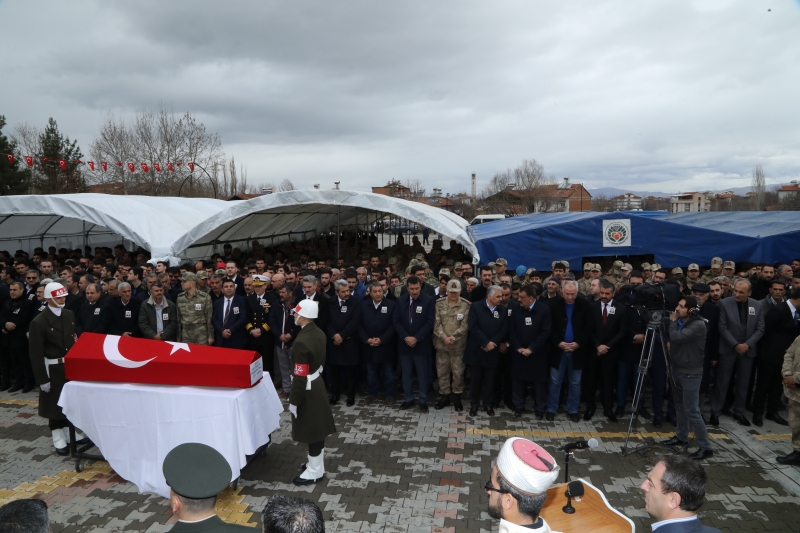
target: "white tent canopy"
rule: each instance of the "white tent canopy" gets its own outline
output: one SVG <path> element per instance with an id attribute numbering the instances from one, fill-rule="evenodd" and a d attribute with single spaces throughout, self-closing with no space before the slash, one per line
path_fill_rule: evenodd
<path id="1" fill-rule="evenodd" d="M 227 242 L 243 242 L 260 239 L 266 245 L 276 244 L 294 237 L 301 239 L 336 229 L 338 223 L 341 227 L 356 225 L 367 228 L 385 214 L 391 214 L 419 224 L 460 243 L 477 259 L 479 254 L 472 241 L 465 231 L 468 224 L 466 220 L 445 210 L 419 203 L 377 194 L 340 190 L 318 190 L 313 189 L 283 192 L 230 203 L 227 208 L 204 220 L 175 241 L 172 250 L 173 255 L 191 258 L 209 257 L 217 245 Z"/>
<path id="2" fill-rule="evenodd" d="M 36 247 L 76 248 L 86 246 L 111 246 L 124 243 L 123 239 L 150 251 L 153 258 L 169 256 L 174 241 L 204 220 L 230 206 L 228 202 L 213 199 L 136 196 L 123 196 L 87 193 L 83 194 L 0 196 L 0 249 L 33 251 Z"/>

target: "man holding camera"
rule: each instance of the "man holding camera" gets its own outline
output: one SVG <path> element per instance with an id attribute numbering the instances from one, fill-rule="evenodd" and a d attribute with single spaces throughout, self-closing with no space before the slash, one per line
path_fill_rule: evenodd
<path id="1" fill-rule="evenodd" d="M 668 446 L 688 446 L 690 425 L 693 429 L 695 437 L 700 448 L 689 456 L 692 460 L 701 460 L 712 456 L 713 452 L 706 427 L 701 415 L 699 403 L 700 387 L 703 373 L 705 344 L 707 331 L 705 321 L 700 314 L 699 304 L 696 298 L 689 296 L 680 300 L 676 309 L 670 315 L 669 338 L 670 365 L 673 378 L 674 396 L 677 414 L 676 436 L 663 442 Z"/>

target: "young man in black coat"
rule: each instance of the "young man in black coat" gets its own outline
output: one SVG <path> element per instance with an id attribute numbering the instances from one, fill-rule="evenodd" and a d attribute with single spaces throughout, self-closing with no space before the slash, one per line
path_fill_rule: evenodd
<path id="1" fill-rule="evenodd" d="M 512 399 L 515 417 L 520 417 L 525 408 L 526 389 L 529 383 L 533 386 L 535 398 L 534 412 L 539 419 L 543 418 L 547 408 L 549 380 L 550 376 L 548 347 L 552 328 L 552 313 L 550 307 L 539 301 L 535 301 L 538 295 L 534 287 L 527 285 L 520 288 L 520 303 L 513 310 L 509 317 L 510 359 L 510 371 L 512 383 Z"/>
<path id="2" fill-rule="evenodd" d="M 592 303 L 591 316 L 593 337 L 591 346 L 587 356 L 589 361 L 582 379 L 587 405 L 584 420 L 590 420 L 596 411 L 596 395 L 598 383 L 601 379 L 603 395 L 602 399 L 604 415 L 612 422 L 617 421 L 614 411 L 614 390 L 617 360 L 623 340 L 628 331 L 627 314 L 623 305 L 619 305 L 612 301 L 614 293 L 614 285 L 606 279 L 600 279 L 600 288 L 599 301 Z"/>
<path id="3" fill-rule="evenodd" d="M 393 320 L 394 328 L 397 335 L 398 355 L 401 363 L 404 394 L 404 401 L 400 407 L 401 411 L 414 406 L 413 385 L 413 371 L 417 372 L 419 387 L 420 412 L 428 412 L 427 396 L 429 387 L 432 380 L 433 332 L 435 321 L 435 299 L 421 292 L 422 281 L 417 276 L 410 276 L 406 282 L 407 292 L 398 299 Z"/>
<path id="4" fill-rule="evenodd" d="M 392 405 L 394 401 L 395 380 L 393 371 L 396 359 L 396 351 L 395 332 L 393 326 L 393 320 L 395 309 L 395 303 L 384 296 L 384 290 L 381 284 L 373 281 L 368 287 L 368 298 L 361 303 L 361 321 L 359 327 L 359 337 L 362 357 L 366 364 L 367 373 L 368 396 L 366 401 L 367 405 L 373 403 L 380 394 L 382 382 L 386 405 Z"/>
<path id="5" fill-rule="evenodd" d="M 27 335 L 30 323 L 34 317 L 34 303 L 28 300 L 23 282 L 17 280 L 9 283 L 9 292 L 10 298 L 4 302 L 0 314 L 0 326 L 3 338 L 4 348 L 7 352 L 7 361 L 0 370 L 0 390 L 31 392 L 35 385 L 33 371 L 29 355 L 29 347 Z"/>
<path id="6" fill-rule="evenodd" d="M 327 328 L 327 359 L 326 364 L 330 371 L 331 396 L 330 405 L 337 405 L 341 391 L 342 374 L 346 372 L 347 380 L 347 406 L 353 406 L 355 402 L 355 397 L 358 380 L 358 373 L 360 361 L 359 352 L 358 329 L 361 319 L 361 310 L 360 303 L 350 292 L 350 287 L 347 281 L 338 279 L 335 284 L 336 292 L 336 297 L 328 300 L 329 312 Z"/>

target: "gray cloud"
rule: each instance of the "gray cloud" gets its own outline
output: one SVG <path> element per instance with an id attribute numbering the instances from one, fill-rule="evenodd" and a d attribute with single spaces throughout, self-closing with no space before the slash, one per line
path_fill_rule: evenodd
<path id="1" fill-rule="evenodd" d="M 123 117 L 163 101 L 178 112 L 191 111 L 221 136 L 227 152 L 247 166 L 251 182 L 291 179 L 301 186 L 342 180 L 344 187 L 365 189 L 391 178 L 416 178 L 454 192 L 466 189 L 471 171 L 484 180 L 526 158 L 537 158 L 550 173 L 594 185 L 670 191 L 747 185 L 752 167 L 761 162 L 771 183 L 800 175 L 800 156 L 797 150 L 800 2 L 706 0 L 635 4 L 619 1 L 554 4 L 523 2 L 290 2 L 120 2 L 100 4 L 24 3 L 16 0 L 0 2 L 0 43 L 12 56 L 6 70 L 12 83 L 0 83 L 0 102 L 10 123 L 25 121 L 41 125 L 52 114 L 64 131 L 87 147 L 108 112 Z"/>

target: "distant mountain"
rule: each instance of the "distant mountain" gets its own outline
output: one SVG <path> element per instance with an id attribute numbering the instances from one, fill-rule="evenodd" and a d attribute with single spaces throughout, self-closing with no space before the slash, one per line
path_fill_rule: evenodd
<path id="1" fill-rule="evenodd" d="M 673 193 L 656 192 L 646 191 L 639 191 L 628 189 L 622 189 L 611 187 L 602 187 L 598 188 L 589 188 L 587 189 L 592 196 L 599 196 L 603 195 L 609 198 L 615 197 L 628 192 L 632 192 L 637 195 L 643 197 L 653 196 L 656 197 L 670 197 Z M 743 196 L 748 192 L 752 191 L 752 186 L 744 186 L 717 190 L 716 193 L 722 193 L 726 191 L 730 191 L 738 195 Z M 767 185 L 767 191 L 773 191 L 780 187 L 780 183 L 775 185 Z M 704 188 L 700 188 L 695 191 L 702 192 L 708 189 Z"/>

